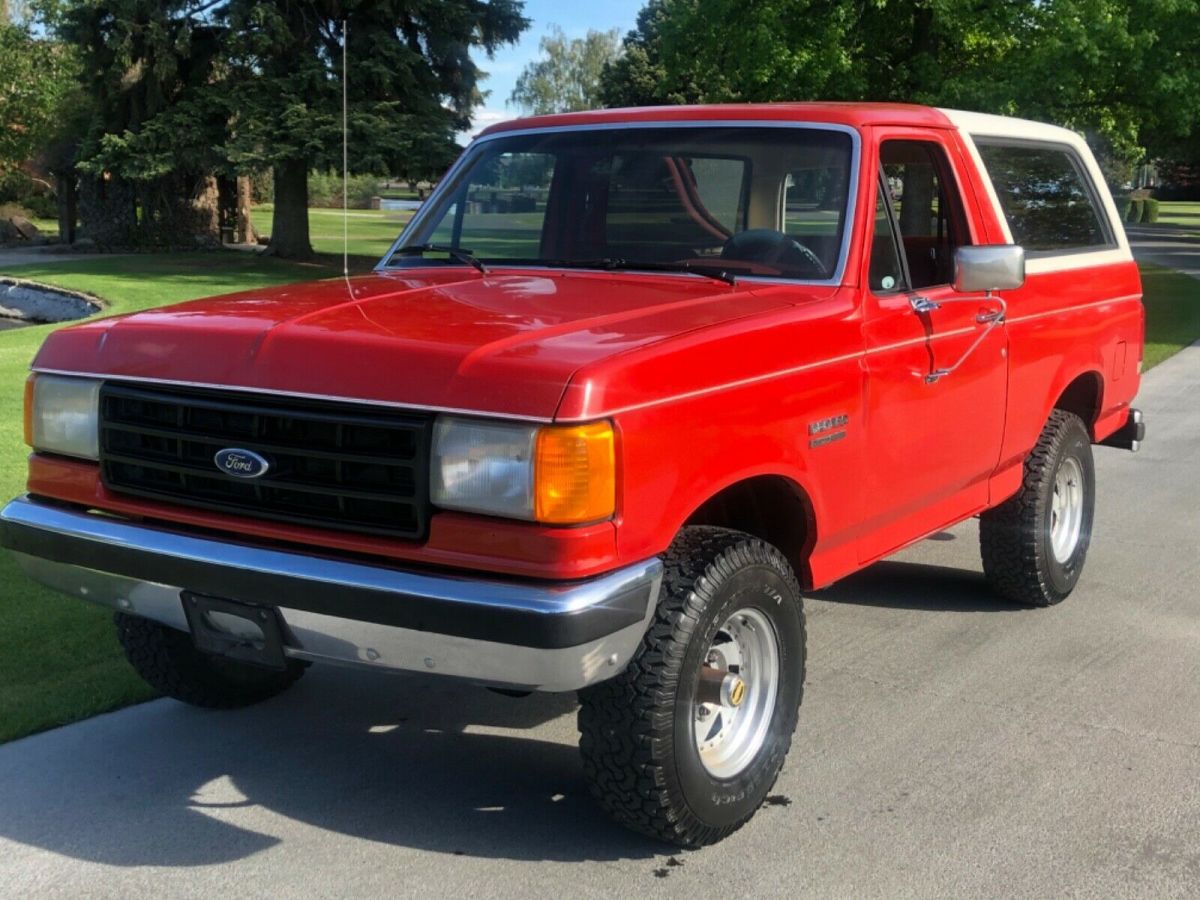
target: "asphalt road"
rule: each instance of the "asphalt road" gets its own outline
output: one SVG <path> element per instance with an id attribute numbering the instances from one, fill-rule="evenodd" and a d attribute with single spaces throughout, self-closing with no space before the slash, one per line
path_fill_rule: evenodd
<path id="1" fill-rule="evenodd" d="M 1200 243 L 1195 229 L 1163 225 L 1144 226 L 1131 224 L 1126 230 L 1134 256 L 1140 262 L 1148 262 L 1172 268 L 1200 279 Z"/>
<path id="2" fill-rule="evenodd" d="M 1094 543 L 1082 583 L 1065 605 L 1044 612 L 1013 609 L 989 595 L 981 579 L 973 521 L 841 583 L 809 602 L 810 677 L 797 740 L 771 804 L 727 843 L 697 852 L 676 853 L 610 825 L 588 801 L 576 757 L 572 698 L 545 696 L 518 700 L 420 678 L 314 668 L 290 694 L 250 711 L 211 714 L 161 700 L 0 747 L 0 895 L 331 896 L 349 895 L 478 896 L 802 895 L 833 896 L 1199 896 L 1200 892 L 1200 585 L 1200 348 L 1192 347 L 1149 374 L 1141 398 L 1151 437 L 1139 455 L 1098 448 L 1099 501 Z"/>

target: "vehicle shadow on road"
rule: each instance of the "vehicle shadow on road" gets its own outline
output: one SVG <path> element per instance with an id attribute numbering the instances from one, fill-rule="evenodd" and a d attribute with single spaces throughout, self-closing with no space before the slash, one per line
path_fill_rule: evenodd
<path id="1" fill-rule="evenodd" d="M 904 561 L 889 560 L 877 563 L 840 581 L 828 588 L 812 593 L 815 599 L 848 604 L 925 611 L 976 612 L 1015 612 L 1023 608 L 1001 598 L 992 591 L 982 573 L 957 568 Z"/>
<path id="2" fill-rule="evenodd" d="M 0 836 L 77 859 L 119 866 L 199 866 L 239 860 L 283 842 L 301 824 L 361 839 L 453 855 L 552 861 L 639 859 L 661 854 L 665 847 L 613 825 L 589 798 L 574 740 L 574 695 L 500 696 L 475 687 L 420 677 L 314 667 L 290 693 L 257 707 L 234 712 L 208 712 L 161 700 L 0 747 Z M 532 739 L 522 733 L 551 722 L 554 740 Z"/>

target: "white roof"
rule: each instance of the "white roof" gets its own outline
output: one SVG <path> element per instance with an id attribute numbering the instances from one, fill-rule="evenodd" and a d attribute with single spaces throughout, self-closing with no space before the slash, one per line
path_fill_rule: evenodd
<path id="1" fill-rule="evenodd" d="M 976 136 L 990 136 L 1031 139 L 1071 144 L 1077 147 L 1086 145 L 1083 139 L 1078 133 L 1066 128 L 1036 121 L 1012 117 L 950 109 L 938 109 L 960 130 Z"/>

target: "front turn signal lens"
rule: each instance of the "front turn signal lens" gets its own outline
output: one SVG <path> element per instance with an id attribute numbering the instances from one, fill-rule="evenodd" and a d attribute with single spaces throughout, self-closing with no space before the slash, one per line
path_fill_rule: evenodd
<path id="1" fill-rule="evenodd" d="M 613 515 L 615 508 L 615 454 L 613 428 L 607 421 L 577 426 L 549 426 L 538 430 L 535 448 L 535 520 L 552 524 L 573 524 L 603 520 Z"/>

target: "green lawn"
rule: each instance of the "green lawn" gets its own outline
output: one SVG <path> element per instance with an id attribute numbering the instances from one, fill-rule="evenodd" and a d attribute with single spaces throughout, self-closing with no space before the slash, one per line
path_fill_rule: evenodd
<path id="1" fill-rule="evenodd" d="M 0 552 L 0 703 L 0 742 L 149 698 L 152 694 L 122 660 L 107 611 L 46 591 L 24 579 L 8 556 Z M 330 275 L 340 271 L 340 258 L 327 258 L 310 265 L 291 264 L 244 252 L 228 251 L 219 253 L 98 257 L 72 262 L 14 268 L 7 273 L 91 292 L 108 300 L 110 313 L 122 313 L 218 293 Z M 0 331 L 0 502 L 23 491 L 26 452 L 21 435 L 23 382 L 32 356 L 52 325 Z M 1148 323 L 1146 365 L 1154 365 L 1200 336 L 1200 283 L 1154 265 L 1143 267 Z M 366 251 L 381 237 L 365 226 L 355 236 L 354 250 Z M 359 268 L 370 266 L 373 254 L 354 260 Z M 327 238 L 318 238 L 318 246 L 328 250 Z M 316 220 L 324 219 L 326 211 L 317 211 Z"/>
<path id="2" fill-rule="evenodd" d="M 371 257 L 377 261 L 388 249 L 413 214 L 407 211 L 362 210 L 355 209 L 347 211 L 348 243 L 351 254 Z M 311 208 L 309 212 L 310 237 L 314 248 L 318 253 L 341 254 L 343 246 L 342 210 Z M 262 235 L 270 235 L 273 205 L 264 204 L 253 208 L 254 224 Z"/>
<path id="3" fill-rule="evenodd" d="M 0 729 L 0 742 L 151 697 L 152 693 L 123 661 L 111 625 L 110 612 L 57 595 L 24 579 L 7 553 L 0 552 Z M 90 258 L 82 261 L 13 268 L 6 273 L 95 293 L 111 302 L 110 312 L 121 313 L 214 294 L 285 282 L 324 277 L 340 272 L 340 259 L 301 266 L 241 252 L 230 252 Z M 0 331 L 0 503 L 24 490 L 26 448 L 21 436 L 23 382 L 31 357 L 53 325 Z"/>
<path id="4" fill-rule="evenodd" d="M 1145 363 L 1146 368 L 1156 365 L 1186 346 L 1200 338 L 1200 281 L 1167 268 L 1142 263 L 1141 268 L 1146 312 L 1146 332 Z"/>
<path id="5" fill-rule="evenodd" d="M 1162 201 L 1160 205 L 1158 224 L 1166 224 L 1180 226 L 1189 226 L 1200 230 L 1200 201 Z"/>

